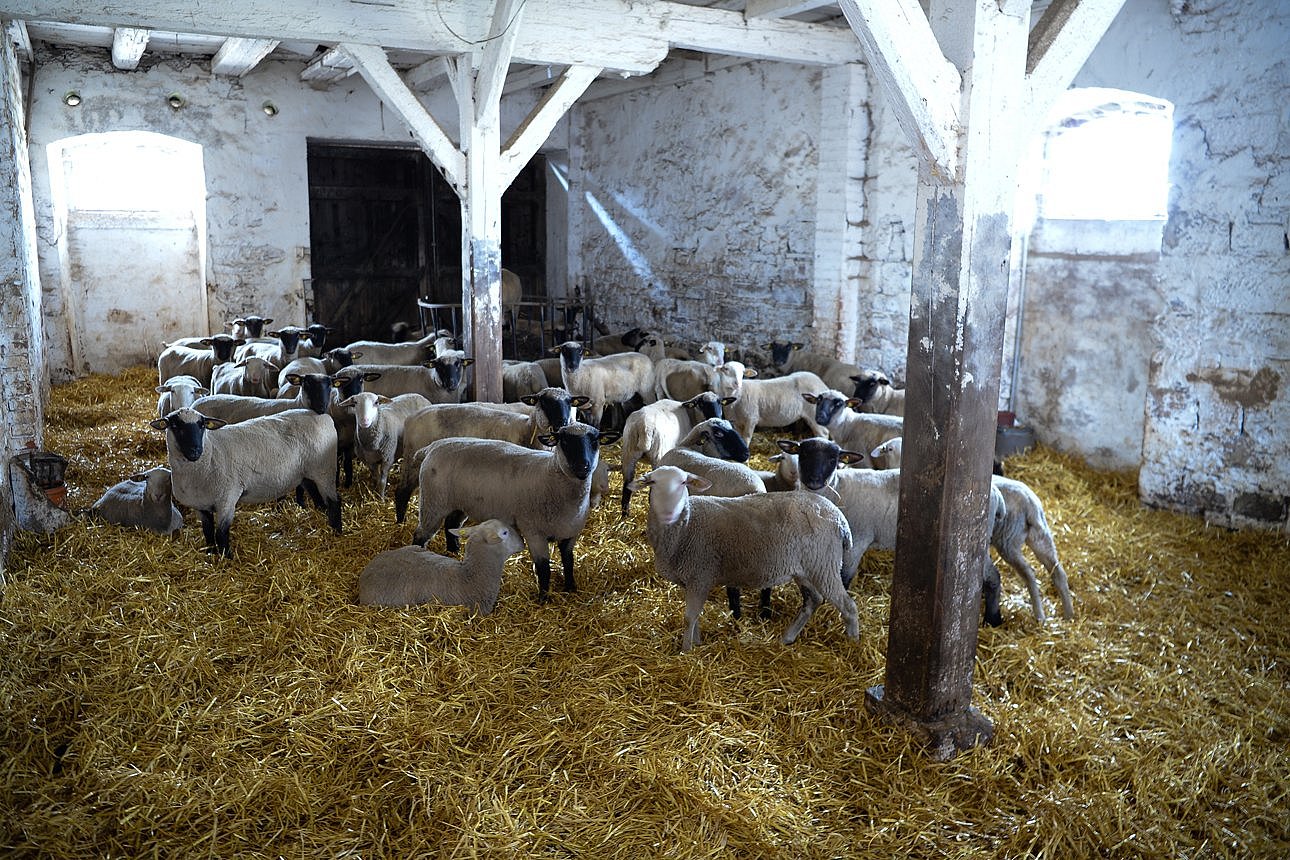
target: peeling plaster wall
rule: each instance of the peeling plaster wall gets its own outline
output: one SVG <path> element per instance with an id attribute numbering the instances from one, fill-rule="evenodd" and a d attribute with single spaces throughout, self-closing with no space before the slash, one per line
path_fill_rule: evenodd
<path id="1" fill-rule="evenodd" d="M 1130 0 L 1086 65 L 1074 85 L 1117 87 L 1171 100 L 1175 108 L 1169 215 L 1159 261 L 1066 255 L 1032 258 L 1028 273 L 1024 391 L 1041 439 L 1108 465 L 1136 466 L 1140 450 L 1140 493 L 1147 503 L 1200 514 L 1221 525 L 1287 528 L 1290 503 L 1290 392 L 1290 99 L 1290 7 L 1251 0 Z"/>
<path id="2" fill-rule="evenodd" d="M 264 62 L 241 79 L 210 75 L 209 61 L 146 55 L 138 71 L 124 72 L 112 68 L 107 50 L 55 50 L 38 47 L 31 127 L 30 153 L 35 183 L 44 288 L 43 305 L 51 371 L 56 382 L 71 378 L 68 315 L 58 251 L 61 237 L 52 213 L 46 146 L 55 141 L 84 133 L 129 130 L 153 131 L 202 145 L 207 191 L 207 288 L 211 330 L 221 330 L 234 315 L 257 312 L 275 318 L 278 324 L 306 323 L 305 279 L 310 275 L 306 139 L 398 145 L 413 144 L 404 122 L 385 108 L 356 75 L 326 90 L 313 90 L 299 80 L 303 62 Z M 428 107 L 450 136 L 456 138 L 457 108 L 450 92 L 427 99 Z M 502 102 L 503 139 L 537 99 L 532 92 Z M 73 110 L 60 101 L 68 90 L 78 90 L 84 102 Z M 188 104 L 176 112 L 165 101 L 170 92 L 181 92 Z M 280 112 L 267 117 L 260 107 L 270 100 Z M 562 125 L 551 138 L 559 139 Z"/>
<path id="3" fill-rule="evenodd" d="M 577 149 L 570 168 L 577 171 L 576 232 L 571 239 L 581 259 L 578 287 L 595 298 L 597 318 L 614 328 L 636 325 L 654 327 L 683 345 L 718 338 L 738 348 L 752 348 L 781 333 L 796 337 L 811 326 L 821 72 L 783 64 L 750 62 L 723 69 L 677 86 L 661 85 L 581 105 Z"/>

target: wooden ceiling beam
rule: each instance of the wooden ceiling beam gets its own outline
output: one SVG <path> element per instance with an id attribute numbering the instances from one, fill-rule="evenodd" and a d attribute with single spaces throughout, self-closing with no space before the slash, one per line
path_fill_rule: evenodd
<path id="1" fill-rule="evenodd" d="M 120 70 L 132 70 L 136 69 L 147 46 L 151 30 L 127 27 L 117 27 L 113 33 L 111 53 L 113 65 Z"/>
<path id="2" fill-rule="evenodd" d="M 275 49 L 279 45 L 279 40 L 261 39 L 229 38 L 223 44 L 212 60 L 211 68 L 212 74 L 240 77 L 248 73 Z"/>
<path id="3" fill-rule="evenodd" d="M 1068 88 L 1123 6 L 1126 0 L 1053 0 L 1030 33 L 1026 64 L 1026 94 L 1029 104 L 1027 115 L 1033 123 L 1043 122 L 1061 92 Z"/>
<path id="4" fill-rule="evenodd" d="M 19 59 L 24 62 L 31 63 L 34 59 L 34 55 L 30 36 L 25 21 L 16 20 L 8 22 L 7 33 L 14 45 Z"/>
<path id="5" fill-rule="evenodd" d="M 521 19 L 526 0 L 496 0 L 488 40 L 484 45 L 479 70 L 475 82 L 475 98 L 477 102 L 489 105 L 499 103 L 519 33 L 522 29 Z"/>
<path id="6" fill-rule="evenodd" d="M 595 67 L 573 66 L 566 70 L 554 85 L 548 89 L 528 117 L 517 127 L 503 147 L 501 155 L 502 185 L 508 187 L 518 174 L 548 138 L 558 122 L 603 70 Z"/>
<path id="7" fill-rule="evenodd" d="M 827 6 L 835 4 L 836 0 L 748 0 L 744 12 L 745 18 L 749 20 L 758 18 L 777 19 L 812 11 Z"/>

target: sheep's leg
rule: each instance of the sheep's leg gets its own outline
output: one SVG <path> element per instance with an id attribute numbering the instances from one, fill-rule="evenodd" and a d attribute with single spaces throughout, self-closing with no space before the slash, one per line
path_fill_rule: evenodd
<path id="1" fill-rule="evenodd" d="M 1001 626 L 1002 622 L 1000 607 L 1001 585 L 1001 574 L 997 567 L 989 556 L 987 552 L 983 567 L 982 597 L 984 604 L 984 619 L 987 624 L 994 627 Z"/>
<path id="2" fill-rule="evenodd" d="M 213 511 L 199 509 L 198 512 L 200 518 L 207 552 L 214 552 L 216 549 L 216 545 L 214 521 L 214 515 Z"/>
<path id="3" fill-rule="evenodd" d="M 327 510 L 327 505 L 320 491 L 316 482 L 309 478 L 303 478 L 301 482 L 297 487 L 298 501 L 302 501 L 303 491 L 307 492 L 315 507 L 320 510 Z"/>
<path id="4" fill-rule="evenodd" d="M 782 644 L 789 645 L 795 642 L 807 623 L 821 603 L 821 596 L 803 582 L 799 581 L 799 586 L 803 600 L 802 608 L 797 617 L 785 632 L 781 640 Z"/>
<path id="5" fill-rule="evenodd" d="M 689 588 L 686 593 L 686 622 L 681 649 L 682 653 L 688 652 L 692 647 L 700 643 L 700 628 L 699 623 L 702 610 L 706 601 L 706 593 L 700 589 Z"/>
<path id="6" fill-rule="evenodd" d="M 344 487 L 352 487 L 353 479 L 353 452 L 352 448 L 346 448 L 343 452 Z"/>
<path id="7" fill-rule="evenodd" d="M 628 516 L 630 500 L 633 493 L 629 486 L 635 478 L 636 468 L 640 458 L 633 455 L 624 456 L 622 461 L 623 483 L 621 506 L 621 514 L 624 519 Z"/>
<path id="8" fill-rule="evenodd" d="M 444 519 L 443 526 L 446 543 L 449 553 L 457 554 L 460 544 L 459 539 L 450 530 L 460 528 L 465 519 L 465 513 L 459 510 L 454 510 L 447 515 Z"/>
<path id="9" fill-rule="evenodd" d="M 573 592 L 577 590 L 574 572 L 574 560 L 573 545 L 576 538 L 569 538 L 558 542 L 558 547 L 560 552 L 562 564 L 564 592 Z"/>
<path id="10" fill-rule="evenodd" d="M 760 591 L 759 598 L 759 618 L 762 620 L 768 620 L 772 617 L 771 608 L 771 588 L 765 588 Z"/>
<path id="11" fill-rule="evenodd" d="M 337 535 L 342 534 L 342 509 L 341 500 L 338 493 L 326 498 L 326 503 L 327 517 L 329 525 Z"/>
<path id="12" fill-rule="evenodd" d="M 846 635 L 853 640 L 859 639 L 858 614 L 856 604 L 842 584 L 841 579 L 834 579 L 830 577 L 825 580 L 822 592 L 823 598 L 837 609 L 843 618 Z"/>
<path id="13" fill-rule="evenodd" d="M 386 492 L 391 464 L 382 460 L 379 465 L 372 467 L 376 475 L 376 480 L 380 499 L 384 500 L 386 496 Z"/>
<path id="14" fill-rule="evenodd" d="M 233 517 L 233 511 L 231 508 L 226 515 L 222 514 L 218 517 L 215 530 L 215 543 L 218 552 L 227 558 L 232 558 L 230 535 L 231 524 Z"/>
<path id="15" fill-rule="evenodd" d="M 1061 598 L 1063 619 L 1073 619 L 1073 605 L 1066 574 L 1058 559 L 1056 549 L 1050 532 L 1039 527 L 1029 528 L 1026 542 L 1039 560 L 1050 574 L 1053 584 Z"/>
<path id="16" fill-rule="evenodd" d="M 400 482 L 395 494 L 395 502 L 396 522 L 401 523 L 405 520 L 407 507 L 413 492 L 417 489 L 418 483 L 411 480 L 406 476 L 401 477 Z"/>
<path id="17" fill-rule="evenodd" d="M 1035 572 L 1025 559 L 1021 549 L 1020 542 L 1014 545 L 997 547 L 1002 558 L 1021 575 L 1026 582 L 1030 595 L 1034 614 L 1037 620 L 1042 624 L 1046 622 L 1046 614 L 1043 607 L 1042 597 Z"/>
<path id="18" fill-rule="evenodd" d="M 297 505 L 302 508 L 306 507 L 305 502 L 305 489 L 302 484 L 298 484 L 295 489 L 294 497 Z"/>
<path id="19" fill-rule="evenodd" d="M 742 614 L 741 607 L 741 594 L 738 588 L 731 586 L 727 586 L 726 589 L 727 600 L 732 616 L 735 620 L 739 620 Z"/>

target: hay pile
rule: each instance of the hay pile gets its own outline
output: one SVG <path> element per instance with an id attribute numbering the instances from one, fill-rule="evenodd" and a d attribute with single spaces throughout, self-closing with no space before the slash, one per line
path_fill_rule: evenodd
<path id="1" fill-rule="evenodd" d="M 0 619 L 0 854 L 26 856 L 406 857 L 421 856 L 584 857 L 1121 856 L 1285 856 L 1290 850 L 1290 710 L 1285 590 L 1290 550 L 1284 535 L 1226 533 L 1191 519 L 1139 508 L 1132 476 L 1099 474 L 1042 449 L 1008 463 L 1045 501 L 1076 600 L 1077 620 L 1035 624 L 1020 579 L 1005 571 L 1005 627 L 981 631 L 975 704 L 996 723 L 995 745 L 938 765 L 864 710 L 865 688 L 882 681 L 890 554 L 871 554 L 852 588 L 860 609 L 862 641 L 846 641 L 836 612 L 825 606 L 793 648 L 776 643 L 798 600 L 794 589 L 779 589 L 775 621 L 734 623 L 715 599 L 703 616 L 704 645 L 679 656 L 683 604 L 679 591 L 656 580 L 643 534 L 644 497 L 632 521 L 619 522 L 613 497 L 578 543 L 580 591 L 539 608 L 527 556 L 511 560 L 496 613 L 479 619 L 459 609 L 374 610 L 355 606 L 356 576 L 368 558 L 411 537 L 366 485 L 345 494 L 345 535 L 332 537 L 322 513 L 285 503 L 240 510 L 232 528 L 235 561 L 208 559 L 193 515 L 179 541 L 83 521 L 52 537 L 22 535 L 9 562 Z M 149 368 L 56 390 L 46 445 L 71 459 L 69 504 L 84 508 L 122 475 L 165 461 L 162 435 L 145 426 L 155 404 Z"/>

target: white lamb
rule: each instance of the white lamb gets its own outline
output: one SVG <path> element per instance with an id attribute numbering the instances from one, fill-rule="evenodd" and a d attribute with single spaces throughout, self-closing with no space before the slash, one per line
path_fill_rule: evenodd
<path id="1" fill-rule="evenodd" d="M 660 457 L 658 464 L 672 466 L 704 478 L 710 484 L 699 494 L 730 497 L 765 492 L 765 487 L 755 471 L 746 465 L 749 454 L 747 442 L 735 431 L 731 423 L 725 419 L 711 418 L 694 425 L 688 433 L 670 450 Z"/>
<path id="2" fill-rule="evenodd" d="M 169 378 L 161 385 L 154 389 L 159 393 L 158 404 L 158 417 L 162 417 L 175 409 L 188 407 L 192 406 L 196 399 L 209 393 L 208 388 L 195 378 L 189 375 L 177 375 Z"/>
<path id="3" fill-rule="evenodd" d="M 489 615 L 496 607 L 505 561 L 525 547 L 517 530 L 497 519 L 490 519 L 476 526 L 465 526 L 452 530 L 455 536 L 466 540 L 464 559 L 459 559 L 438 554 L 417 544 L 379 553 L 366 565 L 359 578 L 359 602 L 366 605 L 407 606 L 428 602 L 464 606 L 482 615 Z"/>
<path id="4" fill-rule="evenodd" d="M 1066 573 L 1059 562 L 1051 529 L 1046 519 L 1040 499 L 1026 484 L 1017 480 L 994 475 L 992 479 L 993 487 L 1002 494 L 1004 513 L 995 523 L 990 543 L 999 553 L 1003 560 L 1020 574 L 1027 584 L 1035 617 L 1041 624 L 1047 620 L 1035 571 L 1027 562 L 1022 551 L 1023 546 L 1029 546 L 1049 573 L 1062 602 L 1062 616 L 1066 619 L 1073 618 L 1073 605 Z"/>
<path id="5" fill-rule="evenodd" d="M 850 579 L 842 564 L 851 547 L 851 532 L 841 512 L 829 500 L 804 492 L 749 495 L 735 498 L 691 497 L 690 489 L 705 489 L 706 480 L 674 467 L 662 466 L 634 483 L 651 488 L 647 535 L 655 557 L 655 569 L 661 577 L 686 589 L 686 622 L 681 649 L 684 653 L 700 642 L 699 620 L 705 601 L 713 588 L 765 589 L 796 580 L 803 596 L 803 608 L 780 640 L 785 644 L 793 643 L 823 600 L 837 607 L 843 618 L 847 637 L 859 639 L 858 610 L 846 590 Z"/>
<path id="6" fill-rule="evenodd" d="M 227 394 L 267 398 L 275 396 L 278 390 L 277 381 L 279 367 L 260 357 L 252 354 L 235 361 L 216 365 L 212 370 L 211 392 L 215 394 Z"/>
<path id="7" fill-rule="evenodd" d="M 576 590 L 573 547 L 589 515 L 592 476 L 599 460 L 599 446 L 617 440 L 618 434 L 574 422 L 542 438 L 543 443 L 555 449 L 538 451 L 498 440 L 450 438 L 432 443 L 426 450 L 419 475 L 421 499 L 419 520 L 413 543 L 425 544 L 443 522 L 450 530 L 465 517 L 480 521 L 491 518 L 515 523 L 524 538 L 537 575 L 540 601 L 547 598 L 550 582 L 549 541 L 557 541 L 562 559 L 565 592 Z M 449 551 L 456 552 L 456 538 L 449 532 L 446 539 Z"/>
<path id="8" fill-rule="evenodd" d="M 326 510 L 329 524 L 338 535 L 341 531 L 341 501 L 336 491 L 336 434 L 331 418 L 302 408 L 229 425 L 191 409 L 180 409 L 150 423 L 154 428 L 165 431 L 174 497 L 180 504 L 198 510 L 208 548 L 231 558 L 230 526 L 238 503 L 251 504 L 279 499 L 303 486 L 318 507 Z"/>
<path id="9" fill-rule="evenodd" d="M 868 453 L 874 469 L 899 469 L 901 464 L 903 449 L 903 437 L 898 436 L 884 442 Z"/>
<path id="10" fill-rule="evenodd" d="M 339 406 L 353 411 L 356 425 L 355 449 L 360 459 L 367 464 L 374 477 L 380 498 L 384 500 L 390 471 L 394 463 L 404 455 L 403 436 L 404 425 L 408 418 L 432 404 L 419 394 L 406 394 L 391 398 L 363 391 L 340 402 Z"/>
<path id="11" fill-rule="evenodd" d="M 606 405 L 626 402 L 639 395 L 647 405 L 657 399 L 654 393 L 654 365 L 650 358 L 640 353 L 622 353 L 596 358 L 584 358 L 584 348 L 580 342 L 568 341 L 550 350 L 560 356 L 563 387 L 575 396 L 586 396 L 590 401 L 586 411 L 592 425 L 599 426 Z"/>
<path id="12" fill-rule="evenodd" d="M 171 471 L 163 466 L 133 475 L 109 488 L 87 511 L 89 515 L 117 525 L 142 528 L 165 535 L 174 535 L 183 528 L 183 516 L 173 503 Z"/>

